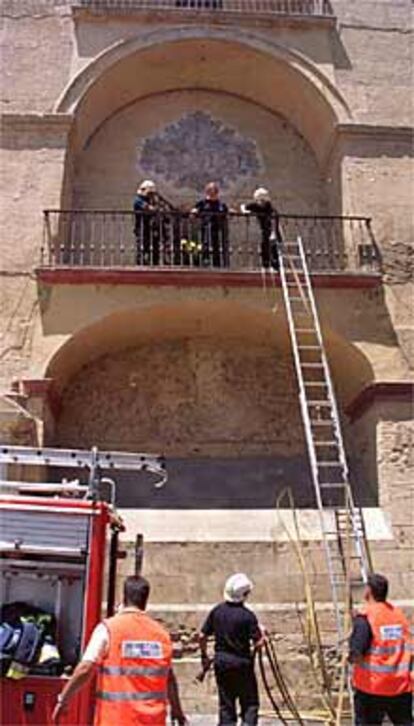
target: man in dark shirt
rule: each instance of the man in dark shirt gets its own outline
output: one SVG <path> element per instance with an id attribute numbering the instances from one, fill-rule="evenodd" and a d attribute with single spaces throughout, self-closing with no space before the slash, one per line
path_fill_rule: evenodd
<path id="1" fill-rule="evenodd" d="M 259 701 L 256 677 L 254 671 L 254 650 L 260 647 L 263 637 L 257 618 L 244 604 L 253 587 L 246 575 L 239 573 L 230 577 L 226 583 L 224 593 L 225 601 L 215 606 L 208 616 L 201 630 L 200 638 L 201 658 L 204 669 L 208 667 L 207 641 L 212 635 L 215 640 L 214 668 L 219 698 L 219 726 L 237 726 L 237 705 L 240 705 L 243 726 L 255 726 L 258 722 Z"/>
<path id="2" fill-rule="evenodd" d="M 220 192 L 218 184 L 211 182 L 205 188 L 204 198 L 198 201 L 192 210 L 192 214 L 196 215 L 200 218 L 201 224 L 202 262 L 204 266 L 224 267 L 229 267 L 228 213 L 228 207 L 220 198 Z"/>
<path id="3" fill-rule="evenodd" d="M 253 201 L 246 204 L 241 204 L 241 211 L 245 214 L 254 214 L 260 227 L 262 237 L 261 244 L 261 260 L 264 268 L 269 268 L 271 265 L 275 271 L 279 271 L 279 265 L 277 243 L 281 243 L 281 237 L 278 212 L 272 204 L 269 193 L 266 188 L 260 187 L 255 190 L 253 197 Z"/>

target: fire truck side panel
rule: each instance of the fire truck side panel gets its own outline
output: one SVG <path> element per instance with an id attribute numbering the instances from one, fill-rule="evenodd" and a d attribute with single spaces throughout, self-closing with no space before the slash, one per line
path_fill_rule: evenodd
<path id="1" fill-rule="evenodd" d="M 66 665 L 75 665 L 94 628 L 101 618 L 102 600 L 105 575 L 105 555 L 110 519 L 107 505 L 101 502 L 64 500 L 55 498 L 0 497 L 1 560 L 0 565 L 2 592 L 4 602 L 22 601 L 55 614 L 57 621 L 56 641 Z M 0 685 L 1 696 L 0 723 L 4 726 L 21 726 L 25 725 L 52 726 L 51 718 L 57 695 L 63 689 L 64 677 L 26 676 L 18 681 L 2 678 Z M 87 726 L 93 722 L 93 685 L 75 698 L 60 724 Z"/>
<path id="2" fill-rule="evenodd" d="M 58 693 L 62 690 L 62 680 L 58 678 L 38 677 L 28 677 L 17 682 L 2 678 L 1 689 L 1 698 L 2 726 L 46 726 L 53 723 L 51 717 Z M 83 713 L 87 712 L 79 697 L 75 697 L 66 713 L 60 720 L 60 726 L 74 726 L 87 726 L 88 722 L 83 717 Z"/>

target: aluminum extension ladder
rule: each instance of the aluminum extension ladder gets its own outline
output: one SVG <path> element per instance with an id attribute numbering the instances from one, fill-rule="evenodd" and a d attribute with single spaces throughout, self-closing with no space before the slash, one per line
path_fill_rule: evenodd
<path id="1" fill-rule="evenodd" d="M 20 492 L 31 490 L 40 493 L 65 493 L 71 491 L 79 494 L 83 493 L 86 498 L 94 499 L 99 498 L 100 482 L 111 485 L 112 504 L 115 504 L 115 483 L 112 479 L 102 476 L 102 472 L 109 472 L 122 470 L 131 471 L 148 471 L 157 477 L 155 488 L 163 487 L 168 477 L 164 457 L 146 453 L 112 452 L 99 450 L 95 446 L 91 450 L 40 448 L 4 445 L 0 445 L 0 466 L 12 465 L 52 467 L 75 469 L 81 470 L 86 469 L 88 473 L 88 485 L 80 485 L 78 479 L 74 482 L 52 483 L 29 483 L 0 480 L 0 495 L 2 488 L 10 489 L 13 485 Z"/>
<path id="2" fill-rule="evenodd" d="M 299 236 L 295 242 L 288 241 L 279 245 L 280 271 L 284 301 L 287 317 L 299 390 L 300 404 L 313 484 L 320 517 L 321 528 L 338 634 L 338 641 L 342 641 L 345 636 L 341 614 L 341 604 L 366 582 L 371 565 L 362 512 L 355 504 L 352 491 L 334 389 L 324 346 L 315 299 L 302 240 Z"/>

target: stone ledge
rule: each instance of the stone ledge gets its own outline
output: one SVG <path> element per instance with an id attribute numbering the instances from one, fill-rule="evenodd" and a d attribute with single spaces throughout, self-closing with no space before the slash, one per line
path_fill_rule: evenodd
<path id="1" fill-rule="evenodd" d="M 320 28 L 329 30 L 336 27 L 337 20 L 334 15 L 323 15 L 299 13 L 285 13 L 271 12 L 264 9 L 255 10 L 246 5 L 246 9 L 240 10 L 233 10 L 225 7 L 213 9 L 206 8 L 174 7 L 172 3 L 170 7 L 157 7 L 156 2 L 152 8 L 149 1 L 146 7 L 115 5 L 98 6 L 92 3 L 88 7 L 73 0 L 72 5 L 72 15 L 77 20 L 82 20 L 102 22 L 103 18 L 116 18 L 127 19 L 136 18 L 145 22 L 190 24 L 227 25 L 231 24 L 263 26 L 267 28 L 270 26 Z"/>
<path id="2" fill-rule="evenodd" d="M 46 128 L 57 132 L 68 131 L 73 121 L 73 115 L 64 113 L 47 113 L 43 114 L 37 113 L 3 113 L 1 116 L 1 130 L 26 131 L 31 131 L 33 132 L 38 130 L 43 132 Z"/>
<path id="3" fill-rule="evenodd" d="M 293 513 L 289 510 L 264 509 L 234 510 L 227 509 L 203 510 L 129 509 L 120 509 L 120 513 L 126 524 L 127 531 L 143 533 L 145 543 L 169 543 L 173 544 L 188 543 L 239 543 L 243 542 L 260 543 L 289 543 L 289 537 L 295 538 L 293 527 Z M 386 514 L 379 508 L 363 508 L 368 538 L 373 541 L 391 541 L 393 536 Z M 297 510 L 298 527 L 303 541 L 317 543 L 321 541 L 319 514 L 317 509 Z M 128 541 L 128 535 L 124 534 L 124 541 Z"/>
<path id="4" fill-rule="evenodd" d="M 89 284 L 93 285 L 100 284 L 116 285 L 120 284 L 133 285 L 192 287 L 263 287 L 263 274 L 259 271 L 221 271 L 173 269 L 169 268 L 151 269 L 140 269 L 128 267 L 121 268 L 73 267 L 61 267 L 57 268 L 41 267 L 35 270 L 36 277 L 41 282 L 46 284 L 79 285 Z M 312 282 L 316 288 L 351 289 L 363 289 L 380 287 L 382 283 L 382 277 L 380 273 L 339 273 L 312 273 Z M 272 277 L 275 287 L 281 287 L 280 276 L 275 273 Z"/>
<path id="5" fill-rule="evenodd" d="M 397 126 L 359 123 L 342 123 L 337 125 L 336 130 L 338 135 L 354 135 L 374 137 L 376 141 L 382 138 L 387 139 L 400 139 L 405 140 L 409 143 L 412 143 L 414 139 L 414 128 L 410 126 Z"/>
<path id="6" fill-rule="evenodd" d="M 361 417 L 376 400 L 386 400 L 401 401 L 409 403 L 414 403 L 414 382 L 406 381 L 390 381 L 388 382 L 376 382 L 366 386 L 346 408 L 344 412 L 349 416 L 351 423 Z"/>

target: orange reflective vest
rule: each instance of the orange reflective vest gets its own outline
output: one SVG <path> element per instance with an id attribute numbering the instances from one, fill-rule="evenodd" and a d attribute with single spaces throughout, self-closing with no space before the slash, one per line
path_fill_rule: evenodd
<path id="1" fill-rule="evenodd" d="M 372 632 L 372 640 L 369 651 L 365 654 L 362 661 L 353 665 L 353 684 L 355 688 L 366 693 L 384 696 L 395 696 L 411 691 L 411 683 L 410 666 L 413 655 L 409 623 L 401 610 L 389 603 L 377 602 L 368 605 L 360 614 L 367 618 Z"/>
<path id="2" fill-rule="evenodd" d="M 109 633 L 109 651 L 99 668 L 96 692 L 95 726 L 165 726 L 167 713 L 167 687 L 172 655 L 172 647 L 170 637 L 163 627 L 143 612 L 126 611 L 104 621 Z"/>

